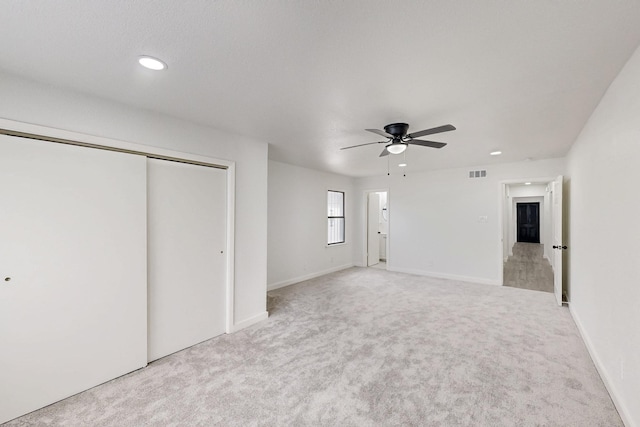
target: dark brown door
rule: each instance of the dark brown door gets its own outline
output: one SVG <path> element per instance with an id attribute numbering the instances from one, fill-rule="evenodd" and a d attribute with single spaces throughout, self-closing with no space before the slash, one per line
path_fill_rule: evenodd
<path id="1" fill-rule="evenodd" d="M 539 203 L 517 203 L 517 242 L 540 243 L 540 239 L 539 232 L 540 228 L 539 217 Z"/>

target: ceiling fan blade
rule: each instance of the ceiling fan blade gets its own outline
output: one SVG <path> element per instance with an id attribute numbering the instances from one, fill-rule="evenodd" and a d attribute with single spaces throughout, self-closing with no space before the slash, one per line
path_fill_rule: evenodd
<path id="1" fill-rule="evenodd" d="M 423 136 L 444 132 L 451 131 L 456 129 L 453 125 L 449 124 L 437 127 L 416 132 L 407 135 L 407 137 L 412 138 L 417 138 Z"/>
<path id="2" fill-rule="evenodd" d="M 376 129 L 364 129 L 367 131 L 372 132 L 379 135 L 384 137 L 393 139 L 394 137 L 394 136 L 382 130 Z"/>
<path id="3" fill-rule="evenodd" d="M 384 143 L 388 143 L 388 141 L 381 141 L 379 142 L 374 142 L 362 144 L 351 146 L 339 148 L 342 150 L 364 146 L 368 145 Z"/>
<path id="4" fill-rule="evenodd" d="M 448 144 L 444 143 L 432 141 L 419 140 L 413 139 L 414 140 L 407 141 L 407 144 L 417 145 L 434 148 L 441 148 L 447 145 Z"/>
<path id="5" fill-rule="evenodd" d="M 388 156 L 390 154 L 388 150 L 386 148 L 385 146 L 385 148 L 379 156 L 380 157 Z"/>

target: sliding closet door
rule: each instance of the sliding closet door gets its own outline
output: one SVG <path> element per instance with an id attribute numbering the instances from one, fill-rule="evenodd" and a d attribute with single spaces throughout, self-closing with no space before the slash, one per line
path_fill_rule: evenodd
<path id="1" fill-rule="evenodd" d="M 146 365 L 146 214 L 145 157 L 0 135 L 0 423 L 44 406 Z"/>
<path id="2" fill-rule="evenodd" d="M 226 223 L 226 171 L 221 169 L 153 159 L 148 159 L 148 238 L 149 310 L 148 361 L 154 360 L 221 334 L 225 332 Z"/>

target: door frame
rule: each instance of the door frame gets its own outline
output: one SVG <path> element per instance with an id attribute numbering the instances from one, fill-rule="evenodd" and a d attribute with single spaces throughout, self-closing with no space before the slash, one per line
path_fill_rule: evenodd
<path id="1" fill-rule="evenodd" d="M 530 178 L 512 179 L 499 181 L 498 202 L 499 244 L 499 255 L 497 259 L 499 275 L 498 276 L 498 284 L 503 287 L 504 283 L 504 263 L 508 255 L 508 249 L 505 250 L 505 241 L 508 232 L 507 228 L 509 224 L 504 214 L 506 208 L 511 209 L 511 204 L 507 204 L 506 201 L 509 196 L 507 190 L 509 185 L 522 184 L 529 182 L 533 185 L 549 185 L 558 178 L 556 177 L 540 177 L 536 178 Z"/>
<path id="2" fill-rule="evenodd" d="M 368 258 L 367 254 L 368 250 L 368 199 L 370 193 L 378 193 L 383 192 L 387 193 L 387 216 L 388 214 L 387 227 L 386 254 L 386 269 L 389 270 L 390 260 L 391 259 L 390 252 L 391 219 L 391 198 L 389 188 L 382 188 L 380 189 L 371 189 L 363 190 L 360 206 L 362 207 L 362 219 L 361 224 L 362 238 L 361 242 L 363 250 L 361 260 L 362 266 L 367 267 L 368 265 Z"/>
<path id="3" fill-rule="evenodd" d="M 545 203 L 545 196 L 533 196 L 529 197 L 511 197 L 512 206 L 511 207 L 513 218 L 517 218 L 517 204 L 522 203 L 539 203 L 539 215 L 542 215 L 542 221 L 539 225 L 540 240 L 540 244 L 546 243 L 545 235 L 548 230 L 544 223 L 545 213 L 549 208 L 548 203 Z M 511 229 L 508 230 L 509 235 L 507 235 L 507 243 L 509 243 L 510 234 L 513 233 L 513 240 L 511 243 L 515 244 L 517 241 L 517 220 L 511 224 Z M 505 261 L 508 256 L 513 255 L 511 251 L 512 247 L 510 247 L 505 257 Z M 546 254 L 543 254 L 543 258 L 547 258 Z M 507 226 L 508 224 L 508 218 L 507 220 Z"/>
<path id="4" fill-rule="evenodd" d="M 380 242 L 379 219 L 381 215 L 379 211 L 380 207 L 380 193 L 370 192 L 372 193 L 368 193 L 367 218 L 367 268 L 380 263 Z M 378 240 L 374 242 L 372 238 L 374 234 L 377 239 Z M 371 215 L 375 214 L 378 221 L 374 222 L 375 218 Z"/>
<path id="5" fill-rule="evenodd" d="M 225 169 L 227 181 L 226 234 L 227 238 L 226 245 L 227 261 L 226 265 L 225 304 L 226 314 L 225 333 L 232 333 L 235 329 L 234 302 L 235 280 L 235 211 L 236 163 L 232 161 L 145 145 L 60 129 L 0 118 L 0 133 L 24 138 L 39 139 L 52 142 L 82 146 L 97 149 L 116 151 L 156 158 Z"/>

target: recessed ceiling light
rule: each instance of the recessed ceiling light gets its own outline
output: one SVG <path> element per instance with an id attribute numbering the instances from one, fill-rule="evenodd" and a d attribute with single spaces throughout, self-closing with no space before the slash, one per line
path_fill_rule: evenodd
<path id="1" fill-rule="evenodd" d="M 525 182 L 524 185 L 530 185 L 533 183 L 529 182 Z"/>
<path id="2" fill-rule="evenodd" d="M 401 163 L 397 165 L 400 167 L 405 167 L 408 165 L 405 163 Z"/>
<path id="3" fill-rule="evenodd" d="M 153 70 L 157 71 L 166 69 L 167 67 L 166 63 L 156 58 L 148 56 L 139 56 L 138 62 L 144 67 Z"/>
<path id="4" fill-rule="evenodd" d="M 493 156 L 497 156 L 502 154 L 502 152 L 500 151 L 494 151 L 490 152 L 490 155 Z"/>

